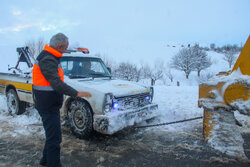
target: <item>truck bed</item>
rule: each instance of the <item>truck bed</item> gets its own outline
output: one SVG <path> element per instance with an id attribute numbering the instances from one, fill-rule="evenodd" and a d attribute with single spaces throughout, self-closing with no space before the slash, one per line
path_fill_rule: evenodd
<path id="1" fill-rule="evenodd" d="M 32 80 L 31 76 L 28 75 L 26 76 L 22 74 L 3 73 L 2 73 L 0 73 L 0 93 L 5 94 L 8 89 L 12 87 L 13 89 L 14 87 L 21 101 L 30 102 L 28 103 L 33 103 L 32 94 Z"/>

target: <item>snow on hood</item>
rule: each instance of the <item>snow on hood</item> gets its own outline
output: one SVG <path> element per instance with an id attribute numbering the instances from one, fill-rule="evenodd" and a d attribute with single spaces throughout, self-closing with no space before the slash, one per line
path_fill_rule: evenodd
<path id="1" fill-rule="evenodd" d="M 133 82 L 121 80 L 112 80 L 108 78 L 97 78 L 91 79 L 93 78 L 75 79 L 70 79 L 67 77 L 65 77 L 65 82 L 73 87 L 79 91 L 88 91 L 86 90 L 91 89 L 104 93 L 112 93 L 116 96 L 131 94 L 138 93 L 142 92 L 149 91 L 149 88 L 138 84 Z"/>

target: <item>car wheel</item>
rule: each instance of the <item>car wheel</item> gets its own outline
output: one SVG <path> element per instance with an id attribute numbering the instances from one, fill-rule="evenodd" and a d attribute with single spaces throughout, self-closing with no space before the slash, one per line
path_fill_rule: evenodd
<path id="1" fill-rule="evenodd" d="M 93 129 L 93 115 L 89 106 L 87 103 L 87 102 L 80 100 L 75 100 L 70 103 L 67 114 L 69 122 L 70 127 L 72 131 L 75 136 L 81 139 L 87 139 L 91 136 Z"/>
<path id="2" fill-rule="evenodd" d="M 14 89 L 10 89 L 6 94 L 7 98 L 7 104 L 8 110 L 10 113 L 11 114 L 19 115 L 25 112 L 25 102 L 20 101 L 16 92 Z"/>

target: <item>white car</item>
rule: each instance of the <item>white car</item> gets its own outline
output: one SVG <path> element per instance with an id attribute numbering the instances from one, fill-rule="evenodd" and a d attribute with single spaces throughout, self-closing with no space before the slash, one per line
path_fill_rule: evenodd
<path id="1" fill-rule="evenodd" d="M 85 55 L 81 52 L 72 51 L 74 52 L 65 53 L 61 59 L 61 63 L 65 76 L 64 82 L 79 91 L 85 91 L 91 93 L 92 97 L 90 98 L 74 98 L 67 96 L 65 96 L 62 109 L 64 118 L 68 121 L 72 131 L 78 138 L 88 138 L 94 130 L 104 134 L 112 134 L 124 128 L 155 117 L 157 113 L 158 105 L 152 103 L 153 97 L 153 87 L 146 87 L 132 82 L 120 80 L 112 79 L 111 73 L 100 58 L 87 55 Z M 22 114 L 25 110 L 26 103 L 33 103 L 32 92 L 32 81 L 31 74 L 19 74 L 16 71 L 16 74 L 0 73 L 0 92 L 7 94 L 7 102 L 9 111 L 18 114 Z"/>

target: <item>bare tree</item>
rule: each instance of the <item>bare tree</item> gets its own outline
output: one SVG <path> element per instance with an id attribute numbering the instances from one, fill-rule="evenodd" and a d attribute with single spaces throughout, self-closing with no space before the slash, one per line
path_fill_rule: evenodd
<path id="1" fill-rule="evenodd" d="M 164 62 L 162 61 L 155 61 L 154 68 L 153 68 L 150 76 L 151 80 L 151 84 L 152 86 L 155 85 L 155 82 L 160 79 L 162 79 L 163 75 L 164 66 Z"/>
<path id="2" fill-rule="evenodd" d="M 209 72 L 206 73 L 202 75 L 201 74 L 201 78 L 200 76 L 198 80 L 199 82 L 200 83 L 205 82 L 209 80 L 211 78 L 215 76 L 213 73 Z"/>
<path id="3" fill-rule="evenodd" d="M 35 40 L 30 40 L 24 44 L 29 47 L 29 51 L 32 57 L 35 59 L 36 51 L 36 44 Z"/>
<path id="4" fill-rule="evenodd" d="M 37 40 L 36 46 L 37 48 L 37 55 L 43 50 L 46 43 L 44 39 L 41 37 Z"/>
<path id="5" fill-rule="evenodd" d="M 165 71 L 163 72 L 165 72 L 165 76 L 172 82 L 173 82 L 174 77 L 170 68 L 169 68 Z"/>
<path id="6" fill-rule="evenodd" d="M 151 77 L 152 70 L 151 69 L 149 65 L 147 64 L 142 64 L 141 71 L 141 72 L 142 79 L 147 79 Z"/>
<path id="7" fill-rule="evenodd" d="M 118 67 L 119 68 L 115 69 L 114 74 L 115 77 L 126 80 L 131 81 L 133 80 L 134 81 L 139 79 L 135 77 L 138 76 L 138 68 L 134 65 L 128 62 L 124 63 L 126 62 L 121 62 Z"/>
<path id="8" fill-rule="evenodd" d="M 215 44 L 213 43 L 210 44 L 210 49 L 213 50 L 215 49 Z"/>
<path id="9" fill-rule="evenodd" d="M 234 63 L 236 59 L 236 54 L 235 56 L 236 52 L 237 51 L 231 50 L 229 50 L 224 53 L 224 58 L 223 58 L 227 63 L 228 61 L 229 68 L 231 68 L 231 67 Z"/>
<path id="10" fill-rule="evenodd" d="M 241 51 L 242 49 L 242 47 L 240 47 L 236 44 L 232 45 L 228 44 L 221 47 L 218 47 L 214 48 L 214 52 L 215 50 L 216 52 L 225 54 L 226 53 L 232 51 L 236 53 Z"/>
<path id="11" fill-rule="evenodd" d="M 29 51 L 32 57 L 35 59 L 42 50 L 43 50 L 44 46 L 46 43 L 42 37 L 39 37 L 37 41 L 33 39 L 26 42 L 25 45 L 29 47 Z"/>
<path id="12" fill-rule="evenodd" d="M 105 55 L 103 55 L 99 53 L 95 54 L 95 56 L 96 56 L 102 59 L 102 60 L 106 66 L 112 69 L 115 69 L 116 64 L 117 64 L 114 60 L 109 57 Z"/>
<path id="13" fill-rule="evenodd" d="M 139 82 L 142 78 L 142 68 L 137 68 L 137 70 L 135 72 L 135 76 L 134 77 L 136 82 Z"/>
<path id="14" fill-rule="evenodd" d="M 197 72 L 198 77 L 200 76 L 200 72 L 205 69 L 211 66 L 212 65 L 212 61 L 211 60 L 208 56 L 206 52 L 201 49 L 198 44 L 195 44 L 191 49 L 191 53 L 192 55 L 195 59 L 195 68 Z"/>
<path id="15" fill-rule="evenodd" d="M 196 60 L 192 54 L 192 51 L 190 47 L 188 48 L 184 48 L 179 51 L 172 59 L 171 66 L 176 69 L 184 72 L 187 80 L 188 78 L 190 73 L 195 70 Z"/>

